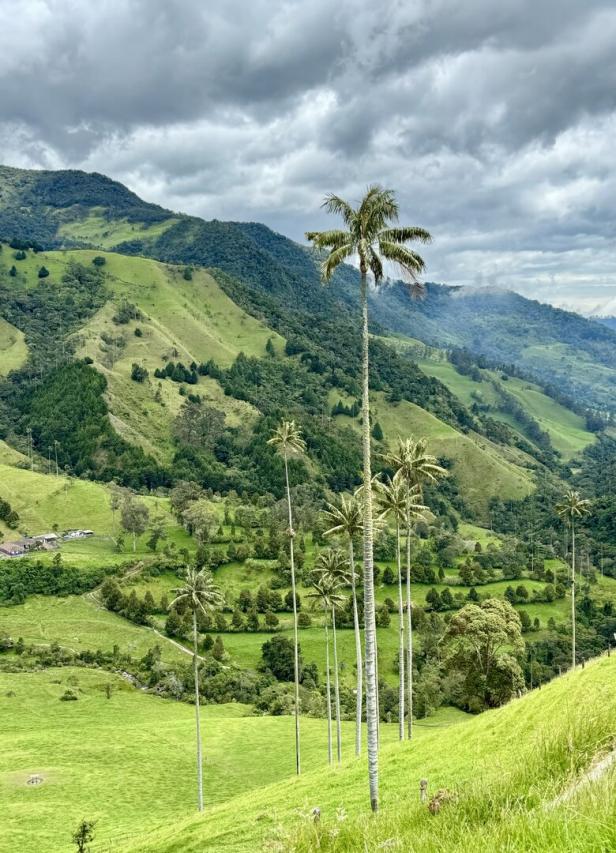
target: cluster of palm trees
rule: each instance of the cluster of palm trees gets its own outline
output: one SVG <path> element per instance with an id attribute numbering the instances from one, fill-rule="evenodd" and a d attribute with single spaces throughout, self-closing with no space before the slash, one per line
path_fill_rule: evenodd
<path id="1" fill-rule="evenodd" d="M 330 619 L 334 643 L 334 671 L 338 758 L 341 752 L 339 687 L 335 630 L 335 611 L 341 595 L 340 588 L 348 583 L 352 586 L 357 660 L 357 713 L 356 752 L 361 752 L 362 699 L 365 686 L 369 791 L 372 811 L 377 811 L 379 802 L 378 757 L 379 720 L 378 711 L 378 662 L 375 613 L 374 568 L 374 525 L 390 514 L 397 530 L 399 583 L 399 606 L 402 602 L 400 543 L 401 531 L 405 532 L 407 547 L 406 600 L 407 627 L 406 650 L 408 736 L 412 734 L 412 609 L 410 579 L 410 541 L 412 524 L 422 510 L 422 483 L 437 480 L 444 472 L 427 453 L 423 442 L 402 442 L 387 461 L 396 471 L 392 479 L 376 487 L 372 474 L 369 381 L 369 342 L 368 287 L 370 276 L 376 287 L 386 281 L 386 265 L 391 264 L 408 282 L 411 296 L 423 296 L 423 286 L 418 278 L 425 268 L 423 258 L 405 244 L 417 241 L 428 244 L 432 237 L 424 228 L 398 225 L 398 205 L 393 191 L 374 185 L 369 187 L 356 208 L 335 194 L 327 195 L 323 206 L 329 212 L 342 217 L 344 228 L 307 233 L 306 237 L 324 256 L 322 262 L 322 281 L 329 281 L 340 264 L 355 256 L 359 261 L 362 346 L 361 380 L 362 394 L 362 420 L 363 486 L 354 497 L 341 499 L 340 504 L 329 508 L 332 525 L 329 534 L 340 533 L 347 540 L 348 558 L 342 558 L 338 551 L 326 552 L 318 560 L 313 594 L 326 612 L 326 654 L 329 655 L 329 629 Z M 283 421 L 271 437 L 270 444 L 278 449 L 283 458 L 288 515 L 289 550 L 293 599 L 296 771 L 301 772 L 298 641 L 293 521 L 288 469 L 289 457 L 306 449 L 299 430 L 294 421 Z M 219 594 L 209 574 L 190 571 L 176 599 L 186 601 L 192 609 L 195 645 L 194 662 L 198 751 L 199 809 L 203 808 L 198 692 L 197 611 L 213 608 Z M 364 651 L 362 655 L 357 603 L 354 546 L 359 536 L 362 542 L 364 633 Z M 400 624 L 401 710 L 404 703 L 405 627 Z M 332 750 L 330 673 L 327 665 L 327 684 L 330 761 Z M 375 521 L 373 507 L 375 496 L 382 514 Z M 400 608 L 399 619 L 403 624 L 403 612 Z"/>

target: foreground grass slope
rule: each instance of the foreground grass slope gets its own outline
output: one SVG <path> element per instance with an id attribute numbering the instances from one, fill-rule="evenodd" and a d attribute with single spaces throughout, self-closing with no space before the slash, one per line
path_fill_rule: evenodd
<path id="1" fill-rule="evenodd" d="M 375 819 L 369 816 L 365 761 L 348 761 L 342 769 L 312 773 L 243 795 L 212 809 L 203 817 L 193 816 L 170 827 L 164 827 L 121 849 L 126 853 L 187 853 L 191 851 L 316 850 L 350 851 L 386 849 L 410 851 L 440 850 L 445 851 L 594 851 L 615 849 L 616 839 L 614 780 L 611 772 L 592 789 L 593 797 L 582 785 L 578 796 L 553 809 L 545 807 L 583 776 L 594 760 L 613 748 L 616 729 L 616 694 L 612 686 L 616 671 L 616 657 L 604 657 L 510 704 L 450 728 L 425 728 L 412 743 L 385 745 L 381 751 L 381 811 Z M 455 793 L 458 801 L 449 803 L 434 817 L 418 801 L 419 779 L 426 776 L 431 791 L 444 787 Z M 316 831 L 309 815 L 315 805 L 322 810 L 321 830 Z"/>
<path id="2" fill-rule="evenodd" d="M 103 671 L 74 668 L 65 668 L 25 673 L 0 673 L 0 799 L 3 805 L 0 826 L 0 852 L 5 853 L 26 850 L 47 853 L 70 850 L 70 833 L 84 816 L 98 821 L 94 851 L 118 850 L 123 839 L 138 837 L 162 821 L 170 824 L 187 817 L 195 810 L 194 737 L 194 709 L 188 704 L 160 699 L 135 690 L 119 677 Z M 245 705 L 207 706 L 202 714 L 205 736 L 205 808 L 293 775 L 293 718 L 289 717 L 254 717 Z M 303 723 L 303 761 L 306 768 L 320 772 L 327 761 L 325 721 L 306 719 Z M 353 750 L 352 723 L 344 724 L 345 753 L 349 758 Z M 40 774 L 45 781 L 37 787 L 25 784 L 31 774 Z M 59 701 L 67 688 L 78 694 L 78 701 Z M 385 729 L 384 740 L 395 733 Z"/>

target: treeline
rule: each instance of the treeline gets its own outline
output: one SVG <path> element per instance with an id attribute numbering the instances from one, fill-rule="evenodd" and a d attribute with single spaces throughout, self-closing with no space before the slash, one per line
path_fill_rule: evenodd
<path id="1" fill-rule="evenodd" d="M 22 604 L 29 595 L 53 595 L 57 596 L 78 595 L 90 590 L 97 586 L 109 570 L 97 569 L 81 569 L 77 571 L 74 567 L 66 567 L 62 562 L 59 552 L 51 562 L 46 562 L 24 558 L 0 561 L 0 601 L 13 605 Z"/>

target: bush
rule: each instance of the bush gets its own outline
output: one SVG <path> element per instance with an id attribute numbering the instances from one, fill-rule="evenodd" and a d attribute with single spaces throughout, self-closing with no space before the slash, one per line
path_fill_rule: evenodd
<path id="1" fill-rule="evenodd" d="M 146 368 L 136 363 L 132 363 L 131 378 L 134 381 L 142 383 L 146 380 L 149 374 Z"/>
<path id="2" fill-rule="evenodd" d="M 38 272 L 38 278 L 41 279 L 45 278 L 49 276 L 49 272 L 47 268 L 45 266 L 41 266 Z"/>
<path id="3" fill-rule="evenodd" d="M 92 261 L 92 264 L 96 266 L 97 267 L 101 267 L 105 265 L 106 263 L 106 258 L 102 256 L 95 256 Z"/>
<path id="4" fill-rule="evenodd" d="M 69 688 L 67 688 L 63 694 L 59 697 L 61 701 L 77 701 L 78 697 L 74 691 Z"/>

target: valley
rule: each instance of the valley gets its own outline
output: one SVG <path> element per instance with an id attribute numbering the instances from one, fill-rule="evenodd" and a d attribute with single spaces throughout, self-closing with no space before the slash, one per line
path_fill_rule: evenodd
<path id="1" fill-rule="evenodd" d="M 325 288 L 319 280 L 319 253 L 255 223 L 208 221 L 163 210 L 100 174 L 37 172 L 0 167 L 0 546 L 22 542 L 24 553 L 0 557 L 0 794 L 7 807 L 0 831 L 0 851 L 66 849 L 80 819 L 96 822 L 92 851 L 287 850 L 356 850 L 362 837 L 373 847 L 438 844 L 444 850 L 523 849 L 542 834 L 556 850 L 610 849 L 612 824 L 596 824 L 579 847 L 595 800 L 610 814 L 612 773 L 575 799 L 575 810 L 548 804 L 612 746 L 611 642 L 616 628 L 616 439 L 612 395 L 616 333 L 606 326 L 509 293 L 428 286 L 425 300 L 416 302 L 394 281 L 370 296 L 368 443 L 373 482 L 374 569 L 362 574 L 362 514 L 349 535 L 332 521 L 346 503 L 362 509 L 362 340 L 357 307 L 358 270 L 341 264 Z M 369 585 L 374 585 L 375 695 L 380 731 L 381 811 L 369 821 L 366 807 L 367 708 L 363 706 L 361 759 L 354 756 L 358 678 L 357 642 L 366 642 L 364 607 Z M 408 617 L 412 622 L 412 740 L 399 743 L 401 668 L 408 680 Z M 205 815 L 195 816 L 195 703 L 201 702 Z M 419 778 L 453 793 L 439 818 L 418 802 Z M 294 776 L 294 688 L 301 708 L 302 775 Z M 473 663 L 472 631 L 488 637 L 485 672 Z M 191 570 L 206 586 L 203 608 L 187 604 Z M 581 501 L 574 539 L 565 501 Z M 341 762 L 335 754 L 340 717 Z"/>

